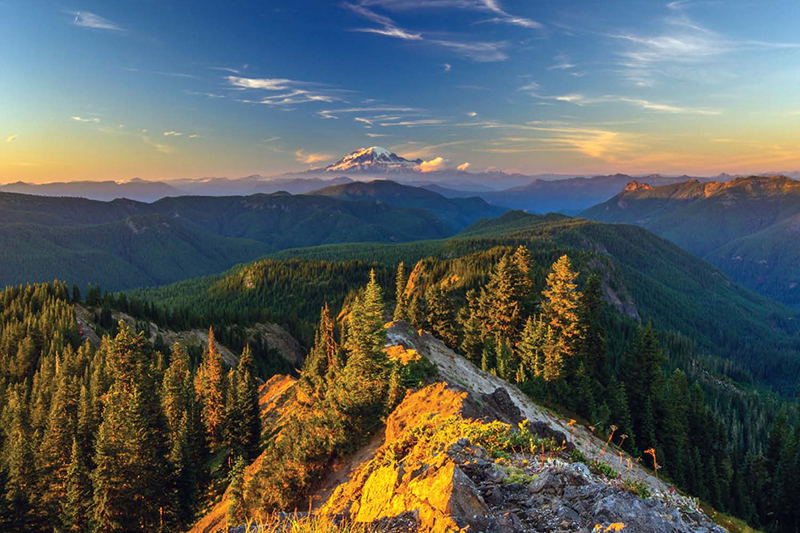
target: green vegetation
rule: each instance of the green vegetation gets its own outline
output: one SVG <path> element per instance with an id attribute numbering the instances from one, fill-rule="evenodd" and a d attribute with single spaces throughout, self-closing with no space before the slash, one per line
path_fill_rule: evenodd
<path id="1" fill-rule="evenodd" d="M 800 254 L 796 236 L 800 212 L 800 182 L 783 176 L 761 177 L 756 176 L 724 182 L 701 183 L 695 180 L 655 187 L 630 187 L 613 198 L 583 212 L 582 216 L 601 221 L 641 225 L 718 266 L 733 280 L 785 304 L 797 307 L 800 303 L 800 275 L 796 267 Z"/>
<path id="2" fill-rule="evenodd" d="M 456 233 L 482 218 L 494 218 L 504 213 L 508 209 L 489 204 L 484 200 L 476 196 L 465 198 L 447 198 L 435 192 L 422 188 L 405 185 L 389 180 L 374 180 L 367 183 L 359 181 L 328 187 L 314 191 L 308 194 L 348 200 L 373 200 L 397 207 L 423 209 L 433 214 L 443 223 Z"/>
<path id="3" fill-rule="evenodd" d="M 619 476 L 616 471 L 606 463 L 601 461 L 591 461 L 588 465 L 590 469 L 593 473 L 602 475 L 610 479 L 615 479 Z"/>
<path id="4" fill-rule="evenodd" d="M 343 242 L 398 242 L 452 235 L 454 231 L 429 212 L 419 209 L 396 207 L 370 200 L 347 201 L 334 198 L 280 194 L 239 197 L 187 197 L 167 198 L 148 204 L 126 200 L 99 202 L 76 198 L 49 198 L 0 192 L 0 246 L 7 252 L 0 268 L 0 286 L 57 279 L 85 287 L 89 282 L 113 290 L 159 285 L 218 272 L 237 264 L 280 249 Z"/>
<path id="5" fill-rule="evenodd" d="M 352 286 L 362 281 L 373 267 L 382 286 L 389 287 L 398 264 L 403 261 L 415 282 L 406 299 L 406 310 L 424 314 L 425 292 L 437 280 L 449 280 L 434 292 L 455 308 L 463 307 L 469 290 L 478 288 L 487 281 L 491 269 L 501 256 L 523 244 L 530 253 L 532 292 L 542 291 L 549 266 L 565 253 L 582 275 L 596 274 L 604 290 L 619 299 L 618 310 L 651 322 L 657 330 L 676 333 L 675 342 L 694 344 L 690 349 L 712 370 L 744 383 L 758 383 L 793 396 L 800 373 L 800 360 L 795 356 L 800 346 L 800 324 L 790 310 L 727 281 L 715 268 L 655 236 L 636 227 L 610 225 L 556 215 L 537 216 L 512 211 L 495 220 L 479 222 L 460 235 L 443 240 L 394 244 L 352 244 L 289 250 L 221 275 L 188 281 L 161 288 L 131 291 L 132 298 L 156 305 L 149 316 L 158 323 L 195 328 L 211 323 L 244 325 L 258 321 L 272 321 L 285 325 L 308 346 L 311 342 L 317 313 L 325 299 L 336 309 L 352 298 Z M 620 338 L 631 339 L 633 330 L 618 315 L 602 318 L 609 328 L 619 329 Z M 622 357 L 620 342 L 609 345 L 616 358 Z M 483 347 L 472 346 L 466 351 L 480 355 Z M 112 305 L 126 309 L 127 302 L 117 302 Z M 414 276 L 412 267 L 422 269 Z"/>
<path id="6" fill-rule="evenodd" d="M 0 296 L 0 416 L 4 427 L 0 437 L 0 529 L 7 531 L 173 531 L 187 527 L 208 498 L 213 499 L 238 457 L 249 461 L 259 452 L 260 424 L 253 358 L 245 349 L 237 369 L 226 369 L 221 365 L 213 338 L 197 370 L 180 345 L 161 352 L 120 321 L 115 336 L 105 335 L 99 348 L 82 341 L 67 285 L 57 282 L 3 290 Z"/>

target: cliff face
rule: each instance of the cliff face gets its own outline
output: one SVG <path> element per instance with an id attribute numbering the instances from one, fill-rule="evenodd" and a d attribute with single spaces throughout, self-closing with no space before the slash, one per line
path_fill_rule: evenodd
<path id="1" fill-rule="evenodd" d="M 409 393 L 387 419 L 384 428 L 348 460 L 332 465 L 331 472 L 311 497 L 314 513 L 363 524 L 375 531 L 444 533 L 463 530 L 488 532 L 625 531 L 654 533 L 722 532 L 691 499 L 680 495 L 627 455 L 593 434 L 592 430 L 563 419 L 535 403 L 513 386 L 479 369 L 427 333 L 415 331 L 403 322 L 388 325 L 387 352 L 402 360 L 404 353 L 426 357 L 438 367 L 438 376 L 431 384 Z M 277 376 L 263 386 L 262 412 L 269 431 L 279 430 L 286 411 L 292 408 L 293 380 Z M 204 532 L 224 530 L 227 502 L 226 498 L 191 531 Z M 246 470 L 246 477 L 257 471 L 258 460 Z"/>

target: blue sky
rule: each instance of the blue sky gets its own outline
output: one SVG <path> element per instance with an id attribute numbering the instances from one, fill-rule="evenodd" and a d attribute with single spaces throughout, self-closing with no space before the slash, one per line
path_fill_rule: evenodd
<path id="1" fill-rule="evenodd" d="M 166 179 L 203 176 L 269 175 L 323 165 L 361 146 L 382 145 L 404 155 L 433 160 L 432 169 L 468 165 L 473 171 L 489 168 L 530 173 L 662 172 L 671 173 L 757 172 L 800 169 L 800 35 L 800 4 L 794 1 L 624 2 L 619 1 L 397 0 L 214 2 L 0 0 L 0 181 L 50 181 L 66 179 Z"/>

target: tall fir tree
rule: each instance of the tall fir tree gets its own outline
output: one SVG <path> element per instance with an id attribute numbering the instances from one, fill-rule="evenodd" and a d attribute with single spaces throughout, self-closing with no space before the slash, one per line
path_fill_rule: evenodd
<path id="1" fill-rule="evenodd" d="M 250 347 L 246 346 L 242 353 L 236 372 L 236 411 L 240 419 L 236 420 L 237 430 L 237 442 L 240 450 L 239 454 L 246 459 L 252 459 L 258 454 L 261 431 L 261 425 L 258 398 L 258 385 L 256 381 L 254 361 Z"/>
<path id="2" fill-rule="evenodd" d="M 224 444 L 226 392 L 226 374 L 221 355 L 217 347 L 213 329 L 209 327 L 208 344 L 203 360 L 195 378 L 195 386 L 198 398 L 201 403 L 202 420 L 206 431 L 207 441 L 212 452 L 219 450 Z"/>
<path id="3" fill-rule="evenodd" d="M 432 333 L 450 347 L 455 347 L 458 341 L 458 337 L 456 332 L 454 312 L 452 303 L 445 291 L 440 284 L 433 284 L 428 287 L 425 292 L 425 296 L 429 327 Z"/>
<path id="4" fill-rule="evenodd" d="M 92 497 L 92 487 L 84 451 L 79 444 L 78 440 L 74 437 L 72 445 L 70 460 L 66 476 L 66 491 L 64 499 L 60 503 L 59 531 L 66 533 L 84 533 L 89 531 L 90 524 L 89 520 Z"/>
<path id="5" fill-rule="evenodd" d="M 401 261 L 398 266 L 396 276 L 396 284 L 395 299 L 396 303 L 393 316 L 394 321 L 403 320 L 408 321 L 408 304 L 405 293 L 406 289 L 407 281 L 404 268 L 404 262 Z"/>
<path id="6" fill-rule="evenodd" d="M 573 271 L 568 255 L 562 255 L 552 266 L 546 280 L 546 286 L 542 293 L 544 299 L 542 303 L 542 313 L 545 321 L 551 329 L 559 351 L 563 360 L 563 367 L 568 370 L 578 367 L 572 359 L 575 354 L 581 331 L 578 314 L 579 303 L 582 296 L 578 289 L 576 281 L 578 273 Z"/>

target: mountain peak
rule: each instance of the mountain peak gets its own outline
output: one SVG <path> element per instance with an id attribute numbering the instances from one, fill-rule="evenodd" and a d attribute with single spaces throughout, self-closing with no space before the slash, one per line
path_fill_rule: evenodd
<path id="1" fill-rule="evenodd" d="M 642 190 L 649 190 L 653 187 L 645 183 L 641 183 L 635 180 L 633 180 L 627 184 L 624 190 L 626 192 L 630 192 Z"/>
<path id="2" fill-rule="evenodd" d="M 413 171 L 416 166 L 422 163 L 422 159 L 411 160 L 401 157 L 385 148 L 376 146 L 361 148 L 350 153 L 334 164 L 325 167 L 325 172 L 345 172 L 380 174 L 408 171 Z"/>

